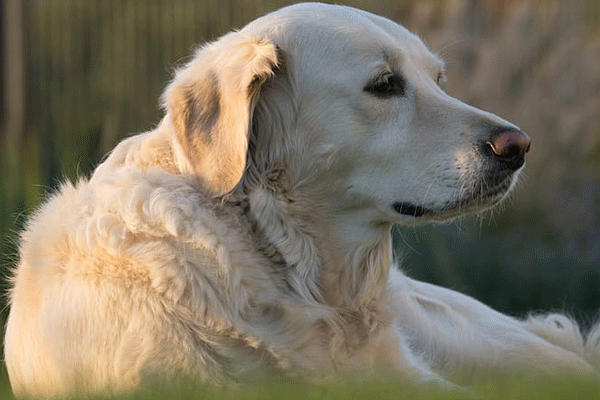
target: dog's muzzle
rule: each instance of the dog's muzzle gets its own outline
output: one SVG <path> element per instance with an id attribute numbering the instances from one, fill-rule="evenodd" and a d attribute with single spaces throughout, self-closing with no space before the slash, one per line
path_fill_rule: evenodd
<path id="1" fill-rule="evenodd" d="M 531 148 L 531 139 L 527 134 L 514 128 L 496 127 L 492 132 L 487 140 L 481 143 L 480 151 L 484 154 L 488 162 L 480 182 L 473 185 L 466 185 L 472 189 L 455 201 L 438 207 L 429 208 L 423 205 L 406 202 L 397 202 L 392 204 L 392 208 L 399 214 L 418 218 L 426 215 L 439 217 L 443 220 L 444 215 L 451 217 L 461 213 L 486 208 L 500 201 L 510 189 L 515 173 L 525 164 L 525 155 Z"/>

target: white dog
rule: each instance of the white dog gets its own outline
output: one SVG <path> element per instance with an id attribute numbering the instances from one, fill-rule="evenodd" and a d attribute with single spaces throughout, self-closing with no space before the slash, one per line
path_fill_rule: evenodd
<path id="1" fill-rule="evenodd" d="M 89 179 L 63 185 L 31 218 L 20 241 L 20 262 L 15 271 L 5 342 L 6 361 L 12 386 L 16 395 L 63 395 L 79 391 L 117 393 L 155 382 L 171 383 L 182 376 L 217 383 L 254 380 L 264 374 L 282 374 L 311 379 L 348 373 L 370 377 L 383 372 L 413 383 L 438 379 L 464 384 L 491 374 L 514 372 L 595 375 L 600 360 L 598 328 L 585 339 L 574 322 L 558 314 L 519 320 L 500 314 L 473 299 L 453 291 L 409 279 L 393 267 L 390 226 L 445 220 L 497 204 L 512 188 L 530 144 L 529 138 L 511 123 L 447 96 L 437 83 L 444 77 L 443 64 L 417 37 L 387 19 L 349 7 L 301 3 L 266 16 L 201 48 L 190 63 L 179 70 L 164 94 L 165 117 L 155 130 L 129 138 L 120 143 Z"/>

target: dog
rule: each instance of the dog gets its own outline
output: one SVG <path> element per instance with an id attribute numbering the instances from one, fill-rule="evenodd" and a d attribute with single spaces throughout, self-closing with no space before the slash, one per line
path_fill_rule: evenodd
<path id="1" fill-rule="evenodd" d="M 444 65 L 415 35 L 388 19 L 345 6 L 308 3 L 294 5 L 267 15 L 200 48 L 189 63 L 178 70 L 162 96 L 165 116 L 154 130 L 124 139 L 88 178 L 62 185 L 30 218 L 20 238 L 20 260 L 14 271 L 5 340 L 5 358 L 14 394 L 48 397 L 82 393 L 123 393 L 157 383 L 173 384 L 183 377 L 218 385 L 238 384 L 276 375 L 319 381 L 346 374 L 368 378 L 388 374 L 407 383 L 434 382 L 463 385 L 503 373 L 598 377 L 600 329 L 596 327 L 585 337 L 575 322 L 560 314 L 535 315 L 523 320 L 506 316 L 459 292 L 410 279 L 394 266 L 390 227 L 442 221 L 494 206 L 510 193 L 524 164 L 531 139 L 515 125 L 450 97 L 438 85 L 445 78 Z"/>

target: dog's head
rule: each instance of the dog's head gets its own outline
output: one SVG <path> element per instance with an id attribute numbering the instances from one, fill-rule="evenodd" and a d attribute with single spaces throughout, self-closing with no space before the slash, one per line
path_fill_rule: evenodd
<path id="1" fill-rule="evenodd" d="M 392 21 L 349 7 L 318 4 L 298 4 L 260 18 L 238 32 L 229 34 L 199 50 L 195 58 L 179 72 L 165 94 L 167 116 L 173 124 L 179 164 L 182 170 L 198 176 L 208 194 L 218 196 L 227 193 L 241 184 L 265 184 L 274 171 L 285 171 L 286 189 L 311 195 L 315 201 L 330 201 L 323 206 L 330 212 L 361 209 L 375 222 L 401 223 L 419 220 L 444 220 L 465 212 L 479 210 L 499 202 L 513 186 L 530 144 L 529 137 L 507 121 L 467 105 L 447 95 L 438 84 L 444 77 L 444 63 L 426 48 L 420 39 Z"/>

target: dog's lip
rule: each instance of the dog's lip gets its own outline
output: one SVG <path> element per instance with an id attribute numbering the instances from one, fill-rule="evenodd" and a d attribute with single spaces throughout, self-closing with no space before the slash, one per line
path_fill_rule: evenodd
<path id="1" fill-rule="evenodd" d="M 410 202 L 396 202 L 392 204 L 392 208 L 399 214 L 415 218 L 428 217 L 438 219 L 451 218 L 464 213 L 481 211 L 494 205 L 501 201 L 508 192 L 511 186 L 512 179 L 508 177 L 491 187 L 487 187 L 485 191 L 478 191 L 470 194 L 456 201 L 448 203 L 442 206 L 435 206 L 429 207 L 421 204 L 417 204 Z"/>
<path id="2" fill-rule="evenodd" d="M 432 212 L 433 210 L 420 205 L 418 205 L 408 202 L 397 202 L 392 205 L 392 207 L 398 214 L 410 216 L 417 218 Z"/>

